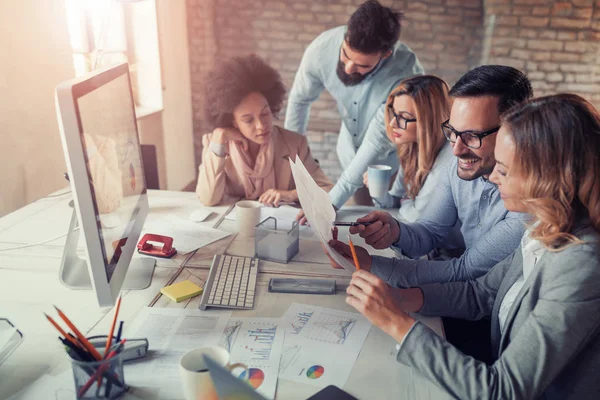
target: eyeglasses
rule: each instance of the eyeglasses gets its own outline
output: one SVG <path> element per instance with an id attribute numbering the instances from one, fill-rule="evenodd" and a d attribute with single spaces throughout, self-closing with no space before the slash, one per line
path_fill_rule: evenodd
<path id="1" fill-rule="evenodd" d="M 388 110 L 390 118 L 395 118 L 396 122 L 398 128 L 404 130 L 407 128 L 407 124 L 410 122 L 415 122 L 418 120 L 416 119 L 410 119 L 406 118 L 399 114 L 395 114 L 393 107 L 389 104 L 388 109 Z"/>
<path id="2" fill-rule="evenodd" d="M 441 126 L 444 134 L 448 141 L 454 144 L 459 136 L 464 145 L 472 149 L 478 149 L 481 147 L 483 138 L 497 132 L 500 128 L 500 126 L 484 132 L 468 131 L 463 131 L 461 132 L 456 130 L 451 126 L 449 124 L 449 120 L 446 120 Z"/>

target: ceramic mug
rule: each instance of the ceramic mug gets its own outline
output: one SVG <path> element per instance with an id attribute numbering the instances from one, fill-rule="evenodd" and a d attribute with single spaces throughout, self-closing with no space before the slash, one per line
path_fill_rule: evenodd
<path id="1" fill-rule="evenodd" d="M 370 196 L 374 198 L 383 198 L 389 190 L 389 185 L 392 173 L 390 166 L 384 165 L 368 165 L 368 183 Z"/>
<path id="2" fill-rule="evenodd" d="M 230 364 L 230 356 L 228 351 L 218 346 L 211 346 L 196 349 L 189 351 L 181 358 L 179 367 L 183 388 L 184 395 L 186 400 L 196 400 L 200 399 L 213 400 L 218 400 L 218 396 L 216 392 L 207 366 L 204 360 L 203 356 L 207 356 L 225 368 L 231 371 L 236 368 L 241 368 L 245 370 L 245 376 L 248 376 L 248 368 L 245 364 L 239 363 Z"/>
<path id="3" fill-rule="evenodd" d="M 247 200 L 243 200 L 236 203 L 236 218 L 238 222 L 239 233 L 242 235 L 251 237 L 255 236 L 255 227 L 260 221 L 261 209 L 262 205 L 257 201 Z"/>

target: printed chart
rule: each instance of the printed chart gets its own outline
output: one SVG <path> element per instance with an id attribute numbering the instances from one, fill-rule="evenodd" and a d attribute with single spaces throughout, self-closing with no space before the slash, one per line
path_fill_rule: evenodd
<path id="1" fill-rule="evenodd" d="M 265 375 L 263 370 L 256 368 L 249 368 L 249 373 L 247 378 L 246 375 L 246 371 L 242 372 L 239 377 L 242 379 L 247 379 L 248 383 L 254 388 L 257 389 L 261 386 L 265 379 Z"/>
<path id="2" fill-rule="evenodd" d="M 284 339 L 284 330 L 280 319 L 268 318 L 236 318 L 230 320 L 224 330 L 219 343 L 224 348 L 229 348 L 232 363 L 245 363 L 249 368 L 247 379 L 250 385 L 265 397 L 274 398 L 275 396 Z M 245 370 L 238 376 L 246 378 Z"/>
<path id="3" fill-rule="evenodd" d="M 327 312 L 323 311 L 319 315 L 309 327 L 304 329 L 303 335 L 308 338 L 318 341 L 329 343 L 343 344 L 350 333 L 357 320 L 356 318 L 352 317 L 341 316 L 337 313 Z"/>
<path id="4" fill-rule="evenodd" d="M 291 334 L 296 335 L 300 333 L 306 324 L 314 313 L 314 311 L 303 311 L 298 313 L 294 316 L 294 320 L 291 323 Z"/>
<path id="5" fill-rule="evenodd" d="M 318 365 L 313 365 L 308 369 L 306 374 L 309 379 L 318 379 L 323 375 L 325 370 L 322 366 Z"/>
<path id="6" fill-rule="evenodd" d="M 228 323 L 219 342 L 219 346 L 225 349 L 229 352 L 231 352 L 231 347 L 236 338 L 242 323 L 240 320 L 235 320 L 231 319 Z"/>
<path id="7" fill-rule="evenodd" d="M 280 366 L 280 377 L 282 378 L 323 387 L 332 384 L 339 386 L 344 385 L 351 371 L 370 329 L 371 325 L 361 314 L 293 303 L 283 317 L 286 329 L 286 333 Z"/>

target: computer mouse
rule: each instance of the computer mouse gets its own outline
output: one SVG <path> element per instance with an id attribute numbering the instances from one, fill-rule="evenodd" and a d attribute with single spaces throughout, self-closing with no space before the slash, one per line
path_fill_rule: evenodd
<path id="1" fill-rule="evenodd" d="M 207 219 L 212 213 L 210 210 L 200 209 L 193 211 L 190 215 L 190 220 L 194 222 L 201 222 Z"/>

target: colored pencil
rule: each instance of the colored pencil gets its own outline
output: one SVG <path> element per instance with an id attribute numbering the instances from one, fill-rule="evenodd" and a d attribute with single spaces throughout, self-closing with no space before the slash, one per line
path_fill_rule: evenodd
<path id="1" fill-rule="evenodd" d="M 107 355 L 112 344 L 112 341 L 114 332 L 116 325 L 118 315 L 120 308 L 122 297 L 119 297 L 119 298 L 116 305 L 115 312 L 113 320 L 108 336 L 105 348 L 104 357 L 105 359 Z"/>
<path id="2" fill-rule="evenodd" d="M 65 338 L 67 340 L 75 346 L 80 347 L 79 343 L 72 337 L 72 335 L 67 334 L 51 317 L 44 313 L 46 317 L 50 322 Z"/>
<path id="3" fill-rule="evenodd" d="M 350 236 L 348 236 L 348 239 L 350 248 L 355 266 L 356 266 L 357 270 L 361 270 L 360 266 L 356 251 L 356 250 Z"/>
<path id="4" fill-rule="evenodd" d="M 91 353 L 94 358 L 99 361 L 102 360 L 102 356 L 96 349 L 78 329 L 74 325 L 61 310 L 54 306 L 57 311 L 59 315 L 76 336 L 86 350 Z"/>
<path id="5" fill-rule="evenodd" d="M 82 398 L 92 385 L 94 381 L 97 377 L 101 380 L 105 370 L 108 368 L 107 365 L 103 365 L 98 368 L 96 372 L 86 383 L 79 391 L 78 398 Z M 123 346 L 127 339 L 123 339 L 119 344 L 119 345 L 115 350 L 111 351 L 106 360 L 110 360 L 112 358 L 121 350 Z"/>

